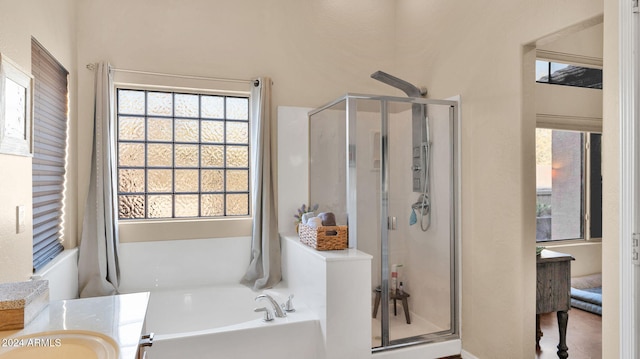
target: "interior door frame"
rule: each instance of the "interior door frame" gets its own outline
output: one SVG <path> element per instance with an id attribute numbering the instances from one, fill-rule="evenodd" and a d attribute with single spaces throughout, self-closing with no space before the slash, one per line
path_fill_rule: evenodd
<path id="1" fill-rule="evenodd" d="M 637 336 L 640 320 L 635 304 L 639 290 L 640 270 L 633 260 L 633 236 L 640 231 L 638 215 L 640 211 L 639 190 L 638 186 L 640 169 L 638 151 L 640 147 L 640 140 L 638 123 L 640 110 L 638 97 L 640 86 L 640 57 L 637 53 L 640 48 L 640 37 L 639 16 L 637 8 L 637 1 L 619 0 L 619 45 L 620 67 L 619 71 L 620 149 L 620 187 L 619 254 L 620 294 L 619 301 L 620 337 L 619 342 L 621 358 L 637 358 L 639 353 Z"/>

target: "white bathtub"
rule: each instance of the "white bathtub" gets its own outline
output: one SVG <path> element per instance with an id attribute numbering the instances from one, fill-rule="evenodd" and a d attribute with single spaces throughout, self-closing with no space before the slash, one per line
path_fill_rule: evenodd
<path id="1" fill-rule="evenodd" d="M 120 245 L 120 258 L 121 281 L 119 290 L 124 293 L 147 291 L 151 292 L 145 331 L 155 333 L 154 345 L 147 349 L 147 359 L 179 358 L 192 359 L 207 358 L 228 359 L 258 358 L 263 359 L 299 358 L 323 359 L 325 351 L 319 316 L 302 303 L 303 293 L 295 293 L 294 304 L 297 311 L 267 323 L 262 321 L 263 313 L 254 313 L 254 308 L 268 306 L 267 302 L 253 300 L 258 294 L 239 284 L 248 266 L 251 241 L 249 237 L 126 243 Z M 290 293 L 286 288 L 267 291 L 282 303 Z"/>
<path id="2" fill-rule="evenodd" d="M 147 349 L 147 359 L 192 358 L 240 359 L 245 358 L 277 359 L 284 358 L 299 358 L 320 359 L 324 357 L 322 346 L 322 335 L 318 317 L 302 304 L 295 301 L 296 311 L 288 314 L 286 318 L 276 318 L 270 322 L 263 322 L 263 314 L 254 312 L 254 308 L 270 305 L 265 301 L 254 301 L 258 294 L 243 286 L 227 286 L 152 291 L 146 321 L 146 331 L 155 333 L 154 345 Z M 266 291 L 280 302 L 284 301 L 286 289 Z"/>

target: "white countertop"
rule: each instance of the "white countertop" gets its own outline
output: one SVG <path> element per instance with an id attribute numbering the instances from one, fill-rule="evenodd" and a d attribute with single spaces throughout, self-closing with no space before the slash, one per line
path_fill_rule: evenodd
<path id="1" fill-rule="evenodd" d="M 18 330 L 0 331 L 0 338 L 15 337 L 41 332 L 65 330 L 81 330 L 98 332 L 114 339 L 120 348 L 120 359 L 135 359 L 138 345 L 143 330 L 149 297 L 149 292 L 59 301 L 53 301 L 29 324 L 24 329 Z"/>

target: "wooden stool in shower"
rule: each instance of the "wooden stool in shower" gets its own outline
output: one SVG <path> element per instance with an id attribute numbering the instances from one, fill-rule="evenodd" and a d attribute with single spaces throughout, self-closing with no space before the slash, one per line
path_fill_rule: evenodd
<path id="1" fill-rule="evenodd" d="M 394 290 L 390 290 L 390 297 L 393 301 L 394 307 L 394 316 L 397 315 L 397 310 L 396 303 L 397 299 L 402 301 L 403 308 L 405 315 L 406 323 L 411 324 L 409 309 L 408 304 L 408 300 L 407 298 L 411 296 L 405 291 L 399 293 Z M 381 293 L 382 291 L 379 285 L 375 290 L 375 297 L 373 313 L 373 318 L 376 318 L 378 309 L 381 299 Z"/>

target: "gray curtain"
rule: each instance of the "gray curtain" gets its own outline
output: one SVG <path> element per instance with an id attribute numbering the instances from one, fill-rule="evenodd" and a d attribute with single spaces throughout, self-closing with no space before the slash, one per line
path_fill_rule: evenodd
<path id="1" fill-rule="evenodd" d="M 276 188 L 275 143 L 274 139 L 275 129 L 271 120 L 271 79 L 267 77 L 256 79 L 253 86 L 251 96 L 251 140 L 252 200 L 252 212 L 253 220 L 250 264 L 242 282 L 256 290 L 271 287 L 281 281 L 281 264 L 280 241 L 277 225 L 276 210 Z"/>
<path id="2" fill-rule="evenodd" d="M 78 263 L 80 297 L 87 297 L 108 295 L 117 293 L 119 283 L 117 213 L 118 209 L 116 197 L 115 141 L 115 125 L 111 117 L 111 113 L 113 98 L 112 74 L 108 63 L 99 63 L 94 66 L 95 76 L 95 95 L 93 144 L 89 190 L 86 201 L 81 238 Z"/>

